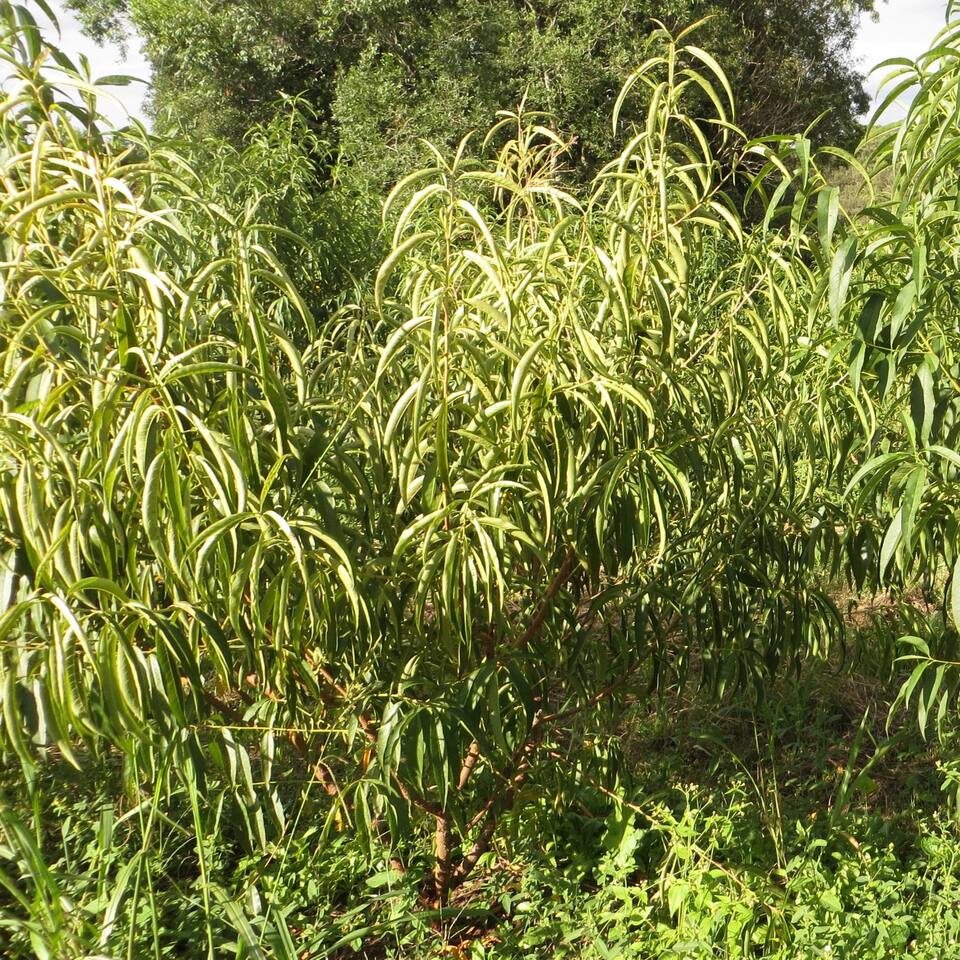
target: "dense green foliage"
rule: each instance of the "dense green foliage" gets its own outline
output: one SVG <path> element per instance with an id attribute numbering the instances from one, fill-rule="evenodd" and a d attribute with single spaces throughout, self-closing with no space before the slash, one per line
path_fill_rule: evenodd
<path id="1" fill-rule="evenodd" d="M 960 23 L 952 20 L 936 50 L 892 79 L 921 89 L 905 122 L 873 134 L 857 159 L 798 135 L 750 138 L 736 126 L 732 86 L 695 29 L 660 32 L 611 105 L 618 152 L 585 189 L 570 187 L 569 147 L 543 113 L 503 113 L 495 129 L 400 180 L 383 204 L 391 250 L 367 283 L 369 240 L 352 194 L 312 192 L 317 141 L 307 108 L 293 103 L 237 150 L 107 130 L 95 115 L 96 90 L 47 45 L 25 8 L 2 3 L 3 55 L 15 79 L 0 108 L 3 311 L 0 315 L 0 696 L 4 758 L 0 922 L 19 956 L 337 956 L 357 948 L 375 954 L 562 955 L 822 956 L 828 942 L 855 956 L 939 948 L 955 933 L 956 883 L 949 863 L 959 842 L 944 824 L 912 849 L 917 827 L 868 808 L 886 757 L 899 751 L 928 771 L 895 787 L 930 804 L 929 751 L 873 721 L 896 696 L 948 735 L 958 686 L 958 367 L 955 304 Z M 777 678 L 806 668 L 818 677 L 852 650 L 874 688 L 868 714 L 822 723 L 800 744 L 798 719 L 810 702 Z M 725 775 L 717 793 L 706 790 L 676 721 L 683 689 L 740 716 L 722 738 L 699 738 Z M 828 161 L 891 187 L 851 220 L 822 168 Z M 821 816 L 812 824 L 810 780 L 779 765 L 790 738 L 797 763 L 821 752 L 847 769 L 819 792 Z M 880 593 L 891 608 L 860 636 L 840 600 L 845 590 L 854 614 Z M 894 903 L 896 870 L 910 877 L 915 898 Z M 944 778 L 958 776 L 944 747 Z"/>
<path id="2" fill-rule="evenodd" d="M 960 833 L 950 811 L 945 811 L 933 754 L 919 739 L 883 733 L 884 703 L 872 701 L 878 685 L 865 670 L 841 682 L 829 674 L 811 674 L 803 686 L 776 689 L 776 702 L 756 713 L 668 698 L 659 712 L 633 711 L 624 718 L 624 749 L 635 773 L 614 805 L 598 783 L 582 779 L 558 797 L 548 792 L 504 824 L 500 867 L 469 888 L 442 922 L 421 904 L 416 874 L 400 874 L 382 857 L 373 861 L 358 838 L 346 831 L 320 845 L 317 826 L 304 819 L 271 855 L 248 854 L 237 842 L 230 815 L 218 805 L 201 806 L 197 829 L 186 793 L 165 797 L 163 820 L 116 805 L 122 789 L 115 766 L 103 765 L 80 774 L 63 765 L 44 765 L 38 815 L 24 802 L 20 813 L 44 825 L 39 834 L 4 820 L 4 869 L 18 872 L 30 906 L 6 906 L 13 957 L 33 957 L 21 919 L 29 916 L 54 957 L 93 954 L 106 929 L 112 956 L 124 956 L 132 932 L 134 957 L 152 956 L 155 936 L 161 957 L 200 957 L 210 921 L 218 956 L 233 956 L 245 929 L 270 957 L 462 957 L 477 960 L 651 958 L 776 958 L 780 960 L 884 960 L 952 958 L 960 941 L 960 892 L 956 872 Z M 4 798 L 17 798 L 23 789 L 12 771 L 0 783 Z M 201 874 L 191 836 L 202 833 L 205 874 Z M 153 882 L 134 895 L 137 870 Z M 875 707 L 866 726 L 859 724 L 864 707 Z M 209 912 L 202 901 L 204 884 L 212 891 Z"/>
<path id="3" fill-rule="evenodd" d="M 305 95 L 317 111 L 323 133 L 342 155 L 341 174 L 380 187 L 423 161 L 422 139 L 453 146 L 471 129 L 487 129 L 499 109 L 514 106 L 525 96 L 528 108 L 547 111 L 564 135 L 577 138 L 570 160 L 586 179 L 620 149 L 608 123 L 609 104 L 638 63 L 646 58 L 648 40 L 659 21 L 674 31 L 706 16 L 714 17 L 696 39 L 724 62 L 741 109 L 740 125 L 750 135 L 803 130 L 824 111 L 830 111 L 817 129 L 817 141 L 853 144 L 859 132 L 858 117 L 868 104 L 850 51 L 861 11 L 873 9 L 874 0 L 739 0 L 733 3 L 710 0 L 631 1 L 613 4 L 603 0 L 402 0 L 351 2 L 318 0 L 234 0 L 214 4 L 192 0 L 70 0 L 96 35 L 119 32 L 126 15 L 141 33 L 154 71 L 154 97 L 158 118 L 238 140 L 254 121 L 268 120 L 280 94 Z M 709 107 L 705 96 L 687 103 L 694 116 Z M 630 115 L 641 116 L 646 105 L 638 103 Z"/>

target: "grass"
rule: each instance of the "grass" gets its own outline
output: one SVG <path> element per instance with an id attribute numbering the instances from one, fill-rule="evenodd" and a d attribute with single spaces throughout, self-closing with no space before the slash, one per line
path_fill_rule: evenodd
<path id="1" fill-rule="evenodd" d="M 691 695 L 668 697 L 654 707 L 637 705 L 623 718 L 608 781 L 585 775 L 572 790 L 541 788 L 507 824 L 481 875 L 461 890 L 442 916 L 420 908 L 416 861 L 429 856 L 429 834 L 412 838 L 403 856 L 408 872 L 373 861 L 349 828 L 323 837 L 317 825 L 300 824 L 282 843 L 263 852 L 249 850 L 226 808 L 199 806 L 195 822 L 188 790 L 167 796 L 162 817 L 150 820 L 146 782 L 130 797 L 119 755 L 79 773 L 63 761 L 40 767 L 35 805 L 25 801 L 17 767 L 3 768 L 3 871 L 35 906 L 42 901 L 50 910 L 49 928 L 39 934 L 14 920 L 24 914 L 8 896 L 2 905 L 8 957 L 42 956 L 41 941 L 53 956 L 87 955 L 192 957 L 233 954 L 246 926 L 281 957 L 287 940 L 295 957 L 597 957 L 941 958 L 959 955 L 960 923 L 960 827 L 948 803 L 954 761 L 945 748 L 922 740 L 914 723 L 885 728 L 893 687 L 860 670 L 822 664 L 797 683 L 781 683 L 756 710 Z M 111 929 L 111 901 L 124 885 L 139 905 L 122 911 Z M 240 904 L 244 924 L 223 905 Z M 17 845 L 18 829 L 34 846 Z"/>

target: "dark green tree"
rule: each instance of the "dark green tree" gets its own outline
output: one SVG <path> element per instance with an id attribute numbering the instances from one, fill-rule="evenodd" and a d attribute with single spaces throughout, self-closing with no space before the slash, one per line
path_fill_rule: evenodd
<path id="1" fill-rule="evenodd" d="M 587 171 L 614 152 L 609 108 L 626 77 L 641 61 L 656 17 L 673 31 L 709 16 L 697 39 L 723 62 L 743 108 L 738 120 L 749 135 L 801 129 L 826 111 L 816 137 L 847 145 L 858 135 L 858 118 L 868 103 L 851 50 L 860 16 L 874 8 L 875 0 L 617 0 L 333 0 L 68 0 L 95 36 L 121 33 L 130 22 L 142 37 L 154 71 L 153 107 L 158 122 L 238 140 L 253 123 L 269 118 L 281 94 L 306 96 L 317 112 L 320 131 L 338 150 L 345 169 L 357 172 L 362 180 L 380 187 L 422 159 L 422 139 L 451 144 L 472 128 L 487 129 L 498 109 L 514 107 L 525 94 L 527 107 L 549 111 L 566 134 L 576 138 L 575 160 Z"/>

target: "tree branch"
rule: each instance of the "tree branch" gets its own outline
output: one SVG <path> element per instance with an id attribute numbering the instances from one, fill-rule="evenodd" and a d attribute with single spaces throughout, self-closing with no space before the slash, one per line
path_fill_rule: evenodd
<path id="1" fill-rule="evenodd" d="M 547 589 L 530 623 L 524 632 L 516 641 L 515 646 L 521 649 L 525 648 L 537 637 L 552 609 L 554 601 L 561 590 L 570 578 L 576 566 L 577 556 L 573 547 L 569 547 L 561 565 Z"/>

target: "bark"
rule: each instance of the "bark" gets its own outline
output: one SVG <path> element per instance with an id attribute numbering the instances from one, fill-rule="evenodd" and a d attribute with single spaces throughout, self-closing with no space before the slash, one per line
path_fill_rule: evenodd
<path id="1" fill-rule="evenodd" d="M 435 865 L 434 872 L 434 894 L 436 906 L 440 908 L 446 906 L 450 890 L 452 875 L 451 850 L 452 832 L 450 814 L 442 813 L 436 816 L 436 822 L 434 842 Z"/>

